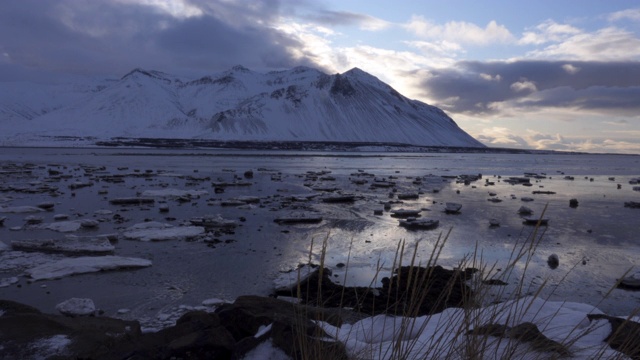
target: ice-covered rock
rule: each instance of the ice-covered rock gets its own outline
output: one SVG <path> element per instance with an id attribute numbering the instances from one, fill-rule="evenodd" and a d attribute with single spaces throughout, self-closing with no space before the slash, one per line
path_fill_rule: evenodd
<path id="1" fill-rule="evenodd" d="M 61 314 L 74 317 L 75 316 L 86 316 L 93 315 L 96 310 L 93 300 L 86 298 L 71 298 L 57 305 L 56 308 Z"/>
<path id="2" fill-rule="evenodd" d="M 102 256 L 98 257 L 87 257 L 67 258 L 49 263 L 37 266 L 27 270 L 26 273 L 33 281 L 51 279 L 56 279 L 76 274 L 81 274 L 108 270 L 112 270 L 132 268 L 139 268 L 151 266 L 152 262 L 146 259 L 115 256 Z"/>

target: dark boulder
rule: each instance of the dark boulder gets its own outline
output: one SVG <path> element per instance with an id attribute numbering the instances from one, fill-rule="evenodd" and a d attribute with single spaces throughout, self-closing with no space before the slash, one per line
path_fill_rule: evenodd
<path id="1" fill-rule="evenodd" d="M 604 340 L 611 348 L 625 354 L 626 355 L 635 360 L 640 360 L 640 323 L 621 318 L 611 316 L 602 314 L 589 314 L 587 316 L 590 321 L 603 319 L 608 320 L 612 328 L 611 333 Z"/>
<path id="2" fill-rule="evenodd" d="M 472 303 L 473 297 L 473 292 L 465 283 L 477 269 L 449 270 L 436 266 L 426 268 L 406 266 L 396 270 L 391 278 L 382 278 L 382 288 L 359 287 L 345 287 L 330 280 L 328 270 L 314 272 L 299 286 L 301 301 L 305 304 L 326 308 L 349 308 L 368 316 L 383 314 L 410 316 L 418 316 L 437 313 L 449 307 L 462 307 Z M 289 290 L 275 292 L 279 296 L 296 296 L 299 290 L 295 287 Z"/>

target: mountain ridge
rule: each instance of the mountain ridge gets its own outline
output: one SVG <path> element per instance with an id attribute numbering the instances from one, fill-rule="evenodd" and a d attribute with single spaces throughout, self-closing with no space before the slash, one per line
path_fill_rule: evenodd
<path id="1" fill-rule="evenodd" d="M 0 144 L 22 143 L 41 136 L 66 136 L 105 139 L 118 137 L 141 138 L 175 138 L 241 141 L 325 141 L 402 143 L 414 145 L 480 147 L 485 147 L 465 132 L 441 109 L 404 96 L 376 77 L 358 68 L 351 69 L 341 74 L 328 75 L 316 69 L 300 66 L 288 70 L 259 73 L 239 65 L 225 71 L 192 79 L 182 78 L 159 71 L 136 68 L 116 80 L 72 87 L 76 92 L 39 86 L 38 99 L 25 99 L 25 90 L 9 99 L 0 100 Z M 0 93 L 12 93 L 10 85 L 1 83 Z"/>

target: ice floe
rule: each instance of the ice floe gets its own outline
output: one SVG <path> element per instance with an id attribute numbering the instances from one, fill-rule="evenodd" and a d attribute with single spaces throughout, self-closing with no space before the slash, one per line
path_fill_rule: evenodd
<path id="1" fill-rule="evenodd" d="M 85 298 L 72 298 L 58 304 L 56 308 L 61 314 L 69 316 L 88 316 L 94 314 L 96 310 L 93 300 Z"/>
<path id="2" fill-rule="evenodd" d="M 60 239 L 17 240 L 11 242 L 12 248 L 16 250 L 42 251 L 49 252 L 71 253 L 76 254 L 83 253 L 102 254 L 114 252 L 115 248 L 110 242 L 107 237 L 81 237 L 70 235 Z"/>
<path id="3" fill-rule="evenodd" d="M 10 207 L 0 206 L 0 213 L 32 213 L 45 212 L 46 210 L 33 206 L 16 206 Z"/>
<path id="4" fill-rule="evenodd" d="M 191 239 L 199 236 L 205 233 L 205 228 L 200 226 L 181 226 L 179 227 L 146 228 L 130 230 L 123 233 L 122 236 L 126 239 L 130 240 L 149 241 L 163 241 L 183 239 Z"/>
<path id="5" fill-rule="evenodd" d="M 6 278 L 0 278 L 0 288 L 7 287 L 14 284 L 18 282 L 20 280 L 16 277 L 10 277 Z"/>
<path id="6" fill-rule="evenodd" d="M 67 258 L 49 263 L 37 266 L 33 268 L 26 270 L 26 274 L 34 281 L 50 279 L 56 279 L 76 274 L 81 274 L 109 270 L 113 270 L 129 268 L 138 268 L 152 266 L 152 261 L 144 259 L 115 256 L 102 256 L 100 257 L 87 257 Z"/>

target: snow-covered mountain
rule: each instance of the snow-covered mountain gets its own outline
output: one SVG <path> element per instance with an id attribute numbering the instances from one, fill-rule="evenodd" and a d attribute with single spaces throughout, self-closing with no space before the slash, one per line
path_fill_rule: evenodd
<path id="1" fill-rule="evenodd" d="M 316 141 L 379 142 L 434 146 L 485 147 L 461 129 L 440 109 L 405 97 L 375 77 L 357 68 L 341 74 L 328 75 L 314 69 L 301 67 L 265 74 L 254 72 L 241 66 L 237 66 L 225 72 L 192 80 L 177 77 L 161 72 L 135 69 L 118 80 L 102 81 L 90 84 L 58 85 L 45 85 L 18 83 L 0 83 L 0 145 L 25 145 L 44 137 L 76 137 L 106 139 L 114 137 L 144 138 L 175 138 L 254 141 Z"/>

